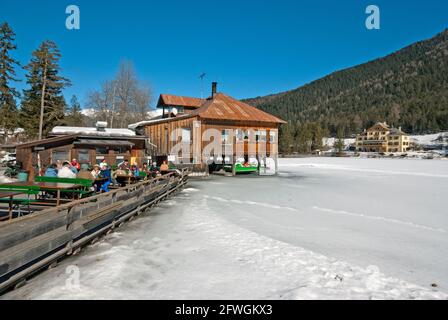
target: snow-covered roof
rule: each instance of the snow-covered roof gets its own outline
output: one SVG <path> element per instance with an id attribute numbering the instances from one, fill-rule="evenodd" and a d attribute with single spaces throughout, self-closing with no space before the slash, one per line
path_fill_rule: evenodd
<path id="1" fill-rule="evenodd" d="M 152 119 L 141 121 L 140 122 L 128 125 L 128 128 L 131 129 L 135 130 L 136 128 L 144 126 L 150 124 L 152 124 L 160 122 L 169 121 L 174 119 L 178 119 L 186 117 L 191 117 L 191 115 L 189 114 L 184 114 L 176 117 L 170 118 L 164 118 L 156 117 L 153 119 Z"/>
<path id="2" fill-rule="evenodd" d="M 49 134 L 59 135 L 64 134 L 75 134 L 93 136 L 109 136 L 120 137 L 118 136 L 125 137 L 136 136 L 135 132 L 129 129 L 108 128 L 104 128 L 104 131 L 98 131 L 96 127 L 77 127 L 59 126 L 55 126 Z"/>
<path id="3" fill-rule="evenodd" d="M 147 120 L 149 120 L 155 117 L 161 116 L 163 113 L 163 109 L 154 109 L 147 112 L 147 114 L 149 119 Z"/>

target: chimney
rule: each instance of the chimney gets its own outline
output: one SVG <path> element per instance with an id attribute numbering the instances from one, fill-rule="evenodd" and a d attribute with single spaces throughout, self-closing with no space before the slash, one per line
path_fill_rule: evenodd
<path id="1" fill-rule="evenodd" d="M 214 98 L 217 92 L 217 82 L 212 82 L 212 90 L 211 97 Z"/>

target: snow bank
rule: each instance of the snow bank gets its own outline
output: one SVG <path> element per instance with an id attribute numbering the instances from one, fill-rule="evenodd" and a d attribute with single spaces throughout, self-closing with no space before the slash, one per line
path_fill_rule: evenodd
<path id="1" fill-rule="evenodd" d="M 424 146 L 438 145 L 444 143 L 447 147 L 448 145 L 448 132 L 442 132 L 440 133 L 424 135 L 411 135 L 410 138 L 414 143 Z"/>
<path id="2" fill-rule="evenodd" d="M 337 139 L 333 137 L 329 138 L 324 138 L 322 139 L 323 143 L 323 145 L 328 147 L 330 148 L 334 148 Z M 345 149 L 348 149 L 349 146 L 354 145 L 356 139 L 352 138 L 346 138 L 348 139 L 343 139 L 344 143 Z"/>

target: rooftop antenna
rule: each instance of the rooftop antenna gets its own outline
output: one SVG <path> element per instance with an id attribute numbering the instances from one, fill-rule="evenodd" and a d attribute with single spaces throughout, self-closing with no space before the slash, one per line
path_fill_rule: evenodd
<path id="1" fill-rule="evenodd" d="M 202 73 L 199 77 L 201 80 L 201 99 L 203 99 L 203 81 L 206 76 L 206 73 Z"/>

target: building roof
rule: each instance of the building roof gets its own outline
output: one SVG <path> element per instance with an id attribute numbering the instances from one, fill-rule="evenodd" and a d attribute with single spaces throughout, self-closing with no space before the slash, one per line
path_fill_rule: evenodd
<path id="1" fill-rule="evenodd" d="M 62 144 L 71 143 L 77 138 L 77 134 L 70 134 L 66 135 L 48 138 L 45 139 L 32 141 L 18 144 L 15 145 L 16 148 L 26 148 L 40 146 L 53 146 L 58 144 Z"/>
<path id="2" fill-rule="evenodd" d="M 202 107 L 194 111 L 192 114 L 196 114 L 203 119 L 208 119 L 232 121 L 249 121 L 254 122 L 277 123 L 282 124 L 286 122 L 272 115 L 222 93 L 218 93 L 211 99 L 206 101 Z"/>
<path id="3" fill-rule="evenodd" d="M 177 120 L 190 118 L 195 117 L 195 115 L 189 114 L 183 114 L 175 117 L 168 118 L 164 118 L 156 117 L 152 119 L 141 121 L 140 122 L 128 125 L 128 129 L 134 130 L 139 127 L 142 127 L 148 125 L 173 121 Z"/>
<path id="4" fill-rule="evenodd" d="M 385 121 L 384 123 L 380 122 L 377 122 L 377 123 L 368 129 L 366 130 L 369 131 L 370 131 L 377 127 L 379 127 L 384 130 L 386 131 L 391 129 L 390 128 L 389 126 Z"/>
<path id="5" fill-rule="evenodd" d="M 363 136 L 367 135 L 367 132 L 366 131 L 377 131 L 378 126 L 381 130 L 385 131 L 389 131 L 389 134 L 392 135 L 406 135 L 406 133 L 401 130 L 401 127 L 397 128 L 399 129 L 390 126 L 385 122 L 378 122 L 362 133 L 357 136 Z"/>
<path id="6" fill-rule="evenodd" d="M 400 129 L 395 128 L 391 128 L 390 130 L 390 134 L 393 135 L 407 135 L 399 128 Z"/>
<path id="7" fill-rule="evenodd" d="M 89 136 L 112 137 L 132 137 L 137 136 L 135 132 L 129 129 L 104 128 L 104 131 L 100 131 L 95 127 L 79 127 L 59 126 L 55 126 L 49 134 L 52 135 L 60 135 L 75 134 L 85 136 Z"/>
<path id="8" fill-rule="evenodd" d="M 172 95 L 170 94 L 161 94 L 157 105 L 158 107 L 163 105 L 170 106 L 176 106 L 189 107 L 198 108 L 202 106 L 206 100 L 204 99 L 189 97 Z"/>
<path id="9" fill-rule="evenodd" d="M 272 115 L 247 104 L 222 93 L 217 93 L 213 98 L 205 99 L 197 99 L 202 101 L 202 105 L 191 113 L 189 114 L 183 114 L 176 117 L 168 118 L 158 118 L 142 121 L 128 126 L 128 128 L 133 129 L 144 126 L 159 123 L 174 121 L 187 118 L 198 117 L 202 119 L 230 121 L 237 121 L 254 122 L 284 124 L 286 122 Z"/>

